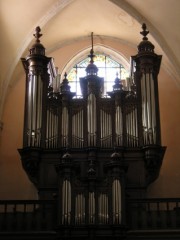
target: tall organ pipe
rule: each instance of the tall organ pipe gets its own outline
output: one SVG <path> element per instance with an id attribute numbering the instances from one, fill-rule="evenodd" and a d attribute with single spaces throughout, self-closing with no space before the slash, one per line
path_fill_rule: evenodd
<path id="1" fill-rule="evenodd" d="M 122 138 L 123 134 L 123 127 L 122 114 L 121 107 L 119 106 L 117 106 L 116 109 L 115 121 L 116 137 L 116 142 L 117 146 L 119 146 L 123 145 L 122 139 L 124 138 Z"/>
<path id="2" fill-rule="evenodd" d="M 116 178 L 113 182 L 112 187 L 112 202 L 113 218 L 113 223 L 116 224 L 121 224 L 121 188 L 120 181 L 117 179 Z"/>
<path id="3" fill-rule="evenodd" d="M 67 107 L 63 107 L 62 112 L 62 145 L 63 147 L 67 147 L 68 145 L 68 134 L 69 118 L 68 111 Z"/>
<path id="4" fill-rule="evenodd" d="M 28 146 L 39 147 L 41 142 L 41 138 L 42 118 L 42 89 L 43 87 L 41 77 L 36 75 L 30 75 L 29 79 L 28 94 L 28 102 L 27 107 L 28 105 L 27 116 L 27 144 Z"/>
<path id="5" fill-rule="evenodd" d="M 100 109 L 100 116 L 101 130 L 100 128 L 101 132 L 101 146 L 104 147 L 111 147 L 112 145 L 112 121 L 111 117 L 113 117 L 103 109 Z"/>
<path id="6" fill-rule="evenodd" d="M 84 224 L 85 222 L 85 198 L 83 194 L 77 194 L 75 200 L 75 224 Z"/>
<path id="7" fill-rule="evenodd" d="M 94 224 L 95 222 L 95 196 L 94 192 L 89 192 L 89 222 L 90 224 Z"/>
<path id="8" fill-rule="evenodd" d="M 75 147 L 82 148 L 83 146 L 83 110 L 80 110 L 72 116 L 72 146 Z"/>
<path id="9" fill-rule="evenodd" d="M 101 193 L 99 196 L 98 202 L 99 208 L 98 208 L 99 210 L 98 214 L 99 218 L 99 222 L 102 224 L 107 224 L 108 222 L 108 217 L 109 219 L 108 212 L 108 198 L 106 194 Z"/>
<path id="10" fill-rule="evenodd" d="M 143 140 L 145 145 L 152 144 L 156 144 L 156 117 L 155 110 L 156 112 L 155 106 L 155 102 L 154 83 L 152 73 L 144 73 L 142 76 L 141 82 L 142 102 L 142 114 L 143 134 Z"/>
<path id="11" fill-rule="evenodd" d="M 63 181 L 62 192 L 62 223 L 68 225 L 66 224 L 70 224 L 71 218 L 71 185 L 70 181 L 66 180 Z"/>
<path id="12" fill-rule="evenodd" d="M 91 146 L 96 146 L 96 133 L 97 129 L 96 120 L 96 98 L 94 94 L 90 93 L 88 96 L 88 101 L 87 112 L 88 128 L 88 145 Z"/>
<path id="13" fill-rule="evenodd" d="M 48 105 L 47 114 L 47 118 L 46 135 L 46 148 L 56 148 L 58 143 L 57 135 L 58 131 L 58 120 L 57 109 L 54 109 L 49 106 Z"/>

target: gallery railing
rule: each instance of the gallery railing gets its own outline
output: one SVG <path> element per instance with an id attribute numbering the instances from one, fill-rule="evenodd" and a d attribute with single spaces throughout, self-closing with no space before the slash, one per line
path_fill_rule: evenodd
<path id="1" fill-rule="evenodd" d="M 0 200 L 0 232 L 16 232 L 39 231 L 50 231 L 55 230 L 58 224 L 58 208 L 56 200 Z M 139 230 L 176 229 L 180 229 L 180 198 L 155 198 L 153 199 L 133 199 L 126 202 L 126 206 L 128 210 L 126 219 L 127 223 L 128 229 L 135 230 Z M 70 225 L 77 225 L 77 223 L 72 221 Z M 102 222 L 98 224 L 102 225 Z"/>
<path id="2" fill-rule="evenodd" d="M 54 200 L 19 200 L 0 200 L 0 232 L 23 231 L 45 231 L 52 230 L 55 225 L 56 221 L 57 210 L 56 201 Z"/>
<path id="3" fill-rule="evenodd" d="M 128 209 L 127 218 L 130 228 L 130 229 L 139 230 L 144 230 L 149 229 L 147 230 L 160 229 L 178 229 L 180 226 L 180 199 L 178 198 L 153 198 L 151 199 L 134 199 L 129 201 L 128 204 Z"/>

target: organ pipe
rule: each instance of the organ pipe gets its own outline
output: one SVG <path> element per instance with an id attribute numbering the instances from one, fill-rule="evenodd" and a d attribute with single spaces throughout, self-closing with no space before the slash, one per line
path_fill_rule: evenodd
<path id="1" fill-rule="evenodd" d="M 96 133 L 97 129 L 96 120 L 96 98 L 94 94 L 90 93 L 88 96 L 87 114 L 88 126 L 88 145 L 91 146 L 96 146 Z"/>
<path id="2" fill-rule="evenodd" d="M 85 222 L 85 198 L 83 194 L 77 194 L 75 200 L 75 224 L 79 225 L 80 224 L 84 224 Z"/>
<path id="3" fill-rule="evenodd" d="M 95 222 L 95 196 L 94 192 L 89 192 L 89 224 L 94 224 Z"/>
<path id="4" fill-rule="evenodd" d="M 119 180 L 117 179 L 115 179 L 112 184 L 112 203 L 113 219 L 113 223 L 116 224 L 121 224 L 121 185 Z"/>
<path id="5" fill-rule="evenodd" d="M 100 121 L 101 125 L 100 123 L 101 137 L 101 146 L 104 147 L 111 147 L 112 145 L 112 116 L 106 111 L 102 109 L 100 109 Z"/>
<path id="6" fill-rule="evenodd" d="M 126 123 L 127 139 L 127 145 L 130 147 L 137 147 L 138 145 L 138 134 L 137 117 L 137 108 L 135 107 L 131 107 L 131 111 L 130 109 L 126 114 Z"/>
<path id="7" fill-rule="evenodd" d="M 108 224 L 109 215 L 108 214 L 108 198 L 106 194 L 102 193 L 99 196 L 98 203 L 99 207 L 98 209 L 99 223 L 104 224 Z"/>
<path id="8" fill-rule="evenodd" d="M 57 148 L 58 142 L 58 134 L 57 136 L 58 130 L 58 118 L 57 109 L 53 109 L 49 106 L 47 110 L 47 118 L 46 135 L 46 148 Z"/>
<path id="9" fill-rule="evenodd" d="M 156 144 L 156 127 L 155 100 L 154 86 L 154 82 L 153 78 L 152 73 L 146 73 L 142 75 L 141 83 L 142 101 L 142 117 L 143 133 L 143 137 L 144 145 L 155 144 Z"/>
<path id="10" fill-rule="evenodd" d="M 69 225 L 71 220 L 71 185 L 70 181 L 66 180 L 63 181 L 62 192 L 62 223 L 66 225 Z"/>
<path id="11" fill-rule="evenodd" d="M 63 147 L 67 147 L 68 145 L 68 135 L 69 119 L 68 111 L 67 107 L 63 107 L 62 112 L 62 129 L 61 127 L 62 131 L 62 145 Z"/>
<path id="12" fill-rule="evenodd" d="M 79 111 L 75 113 L 72 117 L 72 147 L 82 148 L 83 146 L 83 137 L 84 139 L 83 134 L 83 110 L 79 110 Z"/>
<path id="13" fill-rule="evenodd" d="M 122 114 L 121 107 L 119 106 L 116 107 L 115 119 L 115 123 L 116 139 L 116 145 L 118 146 L 122 146 L 123 144 L 123 127 Z"/>
<path id="14" fill-rule="evenodd" d="M 41 78 L 41 76 L 37 75 L 30 75 L 29 79 L 28 94 L 28 101 L 27 108 L 28 106 L 27 115 L 27 145 L 29 146 L 36 147 L 40 147 L 41 139 L 42 116 L 42 90 L 43 86 Z"/>

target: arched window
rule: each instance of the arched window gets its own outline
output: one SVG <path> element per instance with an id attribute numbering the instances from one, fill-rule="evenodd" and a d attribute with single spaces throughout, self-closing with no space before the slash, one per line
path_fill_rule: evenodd
<path id="1" fill-rule="evenodd" d="M 98 68 L 98 76 L 104 78 L 104 91 L 103 95 L 106 96 L 108 91 L 112 91 L 113 89 L 114 81 L 118 73 L 118 76 L 124 83 L 126 86 L 126 78 L 129 77 L 129 73 L 124 67 L 122 64 L 116 61 L 109 56 L 105 54 L 100 53 L 96 53 L 94 59 L 94 63 Z M 73 66 L 68 73 L 67 77 L 69 81 L 69 85 L 71 86 L 71 92 L 76 92 L 77 96 L 77 97 L 81 97 L 82 93 L 81 92 L 79 78 L 82 77 L 86 76 L 86 72 L 85 70 L 89 63 L 89 57 L 86 57 L 86 58 L 82 60 L 78 63 Z"/>

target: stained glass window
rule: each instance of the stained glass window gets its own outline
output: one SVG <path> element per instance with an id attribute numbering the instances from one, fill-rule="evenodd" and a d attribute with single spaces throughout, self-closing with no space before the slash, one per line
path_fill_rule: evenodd
<path id="1" fill-rule="evenodd" d="M 112 88 L 114 84 L 114 81 L 117 76 L 117 73 L 120 79 L 124 81 L 128 76 L 129 78 L 129 72 L 119 63 L 108 56 L 106 55 L 101 54 L 97 54 L 94 58 L 94 63 L 98 68 L 98 76 L 104 78 L 104 91 L 103 96 L 107 95 L 107 92 L 113 90 Z M 71 90 L 72 92 L 76 92 L 77 97 L 81 97 L 81 92 L 79 78 L 82 77 L 86 76 L 86 72 L 85 70 L 89 63 L 89 59 L 88 57 L 83 60 L 74 66 L 69 72 L 67 77 L 69 81 L 69 85 L 71 86 Z"/>

